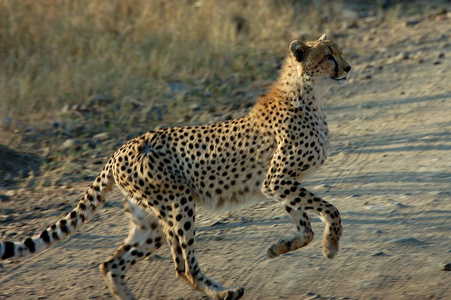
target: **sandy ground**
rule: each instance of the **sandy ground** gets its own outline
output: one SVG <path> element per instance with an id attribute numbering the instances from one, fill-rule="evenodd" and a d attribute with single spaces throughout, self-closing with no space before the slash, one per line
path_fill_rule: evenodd
<path id="1" fill-rule="evenodd" d="M 336 39 L 344 48 L 353 67 L 351 80 L 348 85 L 331 90 L 326 103 L 332 141 L 330 158 L 318 173 L 305 182 L 305 186 L 337 206 L 343 218 L 344 233 L 339 254 L 333 261 L 322 257 L 320 243 L 323 227 L 318 218 L 311 217 L 317 238 L 307 247 L 271 260 L 266 257 L 266 250 L 273 243 L 295 231 L 288 217 L 277 203 L 269 202 L 224 215 L 219 215 L 200 209 L 198 219 L 198 258 L 206 274 L 225 285 L 240 285 L 245 287 L 245 299 L 451 299 L 451 272 L 442 270 L 443 264 L 451 262 L 451 14 L 436 17 L 422 18 L 380 26 L 371 18 L 359 21 L 358 28 L 348 28 L 345 35 Z M 0 266 L 0 299 L 111 299 L 110 295 L 97 267 L 121 242 L 127 233 L 128 221 L 122 210 L 121 197 L 115 189 L 102 210 L 72 238 L 37 256 L 12 262 L 2 262 Z M 75 206 L 90 182 L 83 182 L 66 188 L 49 187 L 36 190 L 23 189 L 19 193 L 3 190 L 0 194 L 10 194 L 0 202 L 0 233 L 2 239 L 19 239 L 41 230 Z M 154 256 L 140 263 L 129 271 L 129 286 L 140 299 L 207 299 L 203 294 L 191 289 L 175 278 L 169 247 L 165 244 Z M 102 164 L 85 166 L 100 171 Z"/>

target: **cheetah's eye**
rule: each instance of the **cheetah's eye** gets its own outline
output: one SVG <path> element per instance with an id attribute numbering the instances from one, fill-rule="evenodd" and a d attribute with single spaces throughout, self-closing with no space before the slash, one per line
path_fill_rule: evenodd
<path id="1" fill-rule="evenodd" d="M 333 55 L 332 54 L 328 54 L 327 56 L 326 54 L 326 57 L 328 60 L 335 61 L 335 59 Z"/>

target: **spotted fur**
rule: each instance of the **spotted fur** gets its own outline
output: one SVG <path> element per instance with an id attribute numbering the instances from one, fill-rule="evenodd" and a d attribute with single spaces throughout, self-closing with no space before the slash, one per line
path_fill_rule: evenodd
<path id="1" fill-rule="evenodd" d="M 105 196 L 115 182 L 125 197 L 127 210 L 131 216 L 131 230 L 121 246 L 100 266 L 100 270 L 112 293 L 120 299 L 135 299 L 123 280 L 127 271 L 134 264 L 155 252 L 165 241 L 169 244 L 175 264 L 176 276 L 214 299 L 238 299 L 245 293 L 241 287 L 226 288 L 204 275 L 195 257 L 195 205 L 201 204 L 217 209 L 229 209 L 234 206 L 247 205 L 270 198 L 281 203 L 295 224 L 296 234 L 282 240 L 268 248 L 267 255 L 272 258 L 305 246 L 314 238 L 307 212 L 312 211 L 318 214 L 326 224 L 322 242 L 324 255 L 331 259 L 337 254 L 339 239 L 342 233 L 340 214 L 334 206 L 304 188 L 301 181 L 317 170 L 325 161 L 329 148 L 328 127 L 323 111 L 323 96 L 331 86 L 345 82 L 351 67 L 342 57 L 339 48 L 323 35 L 319 40 L 305 43 L 294 41 L 290 44 L 290 51 L 285 60 L 278 79 L 269 90 L 268 94 L 260 97 L 249 113 L 242 118 L 208 125 L 167 128 L 149 132 L 130 141 L 116 151 L 75 209 L 62 219 L 39 234 L 20 242 L 0 242 L 0 259 L 13 259 L 40 252 L 70 235 L 92 216 L 105 200 Z"/>

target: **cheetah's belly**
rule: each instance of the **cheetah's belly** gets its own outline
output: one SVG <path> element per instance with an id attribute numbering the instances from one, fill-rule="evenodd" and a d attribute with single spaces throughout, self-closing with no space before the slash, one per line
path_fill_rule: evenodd
<path id="1" fill-rule="evenodd" d="M 226 189 L 222 189 L 220 193 L 216 190 L 209 190 L 203 191 L 203 195 L 198 193 L 195 199 L 195 203 L 210 209 L 221 212 L 234 210 L 251 206 L 260 202 L 268 200 L 268 199 L 261 191 L 261 186 L 267 172 L 255 172 L 252 177 L 245 176 L 238 178 L 237 182 L 240 183 L 229 187 Z"/>

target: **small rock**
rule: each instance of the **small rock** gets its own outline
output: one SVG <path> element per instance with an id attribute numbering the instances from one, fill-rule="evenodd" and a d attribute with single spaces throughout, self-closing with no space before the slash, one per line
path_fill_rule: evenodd
<path id="1" fill-rule="evenodd" d="M 393 240 L 392 239 L 392 243 L 396 243 L 396 244 L 409 246 L 416 245 L 424 245 L 428 243 L 419 240 L 413 237 L 403 237 L 405 238 L 401 238 Z"/>
<path id="2" fill-rule="evenodd" d="M 399 61 L 402 60 L 408 59 L 410 57 L 408 52 L 401 52 L 397 54 L 394 58 L 394 59 Z"/>
<path id="3" fill-rule="evenodd" d="M 109 140 L 110 138 L 110 137 L 109 133 L 105 132 L 101 133 L 100 133 L 93 136 L 93 139 L 96 140 L 102 141 Z"/>
<path id="4" fill-rule="evenodd" d="M 439 270 L 446 271 L 451 271 L 451 263 L 443 263 L 439 264 Z"/>
<path id="5" fill-rule="evenodd" d="M 6 208 L 3 210 L 4 214 L 8 215 L 13 214 L 15 210 L 12 208 Z"/>
<path id="6" fill-rule="evenodd" d="M 6 223 L 10 222 L 14 220 L 14 217 L 10 215 L 1 215 L 0 218 L 0 223 Z"/>
<path id="7" fill-rule="evenodd" d="M 367 80 L 372 78 L 372 74 L 366 73 L 368 74 L 362 74 L 361 78 Z"/>
<path id="8" fill-rule="evenodd" d="M 359 103 L 359 108 L 366 109 L 370 109 L 374 107 L 375 106 L 374 103 L 361 103 L 360 105 Z"/>
<path id="9" fill-rule="evenodd" d="M 13 231 L 7 231 L 6 233 L 6 237 L 9 238 L 13 237 L 17 235 L 17 233 Z"/>
<path id="10" fill-rule="evenodd" d="M 304 295 L 310 297 L 316 297 L 321 296 L 313 292 L 308 292 Z M 309 298 L 307 299 L 312 299 L 310 298 Z"/>
<path id="11" fill-rule="evenodd" d="M 10 197 L 6 195 L 0 195 L 0 202 L 8 202 L 10 199 Z"/>
<path id="12" fill-rule="evenodd" d="M 193 103 L 191 106 L 191 110 L 194 111 L 201 111 L 202 109 L 202 105 L 199 103 Z"/>
<path id="13" fill-rule="evenodd" d="M 395 202 L 390 205 L 400 208 L 406 208 L 410 206 L 403 204 L 399 202 Z"/>
<path id="14" fill-rule="evenodd" d="M 9 197 L 15 196 L 17 193 L 17 191 L 15 190 L 6 190 L 4 194 Z"/>
<path id="15" fill-rule="evenodd" d="M 371 254 L 371 256 L 388 256 L 385 252 L 381 251 Z"/>
<path id="16" fill-rule="evenodd" d="M 413 26 L 418 24 L 423 20 L 416 18 L 412 19 L 410 19 L 405 22 L 405 25 L 408 26 Z"/>
<path id="17" fill-rule="evenodd" d="M 114 99 L 114 98 L 103 95 L 93 95 L 89 100 L 87 106 L 104 106 L 109 103 L 115 100 Z"/>
<path id="18" fill-rule="evenodd" d="M 445 57 L 445 53 L 443 52 L 439 52 L 439 53 L 437 57 L 439 59 L 441 59 Z"/>
<path id="19" fill-rule="evenodd" d="M 80 141 L 76 139 L 68 139 L 60 146 L 60 150 L 67 150 L 71 149 L 76 150 L 80 150 Z"/>
<path id="20" fill-rule="evenodd" d="M 65 113 L 69 112 L 70 111 L 74 110 L 74 106 L 71 104 L 67 104 L 62 108 L 62 112 Z"/>

